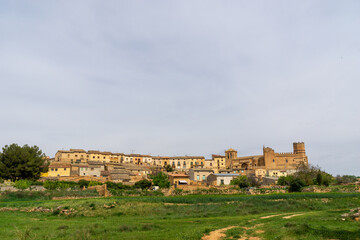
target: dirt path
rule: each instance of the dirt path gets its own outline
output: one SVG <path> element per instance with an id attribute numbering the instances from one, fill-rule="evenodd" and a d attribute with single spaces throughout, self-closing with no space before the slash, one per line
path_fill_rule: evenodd
<path id="1" fill-rule="evenodd" d="M 284 214 L 280 214 L 265 216 L 259 218 L 261 219 L 266 219 L 274 217 L 281 216 L 286 214 L 288 213 L 282 213 Z"/>
<path id="2" fill-rule="evenodd" d="M 304 215 L 304 213 L 298 213 L 300 214 L 295 214 L 288 216 L 282 217 L 285 219 L 289 219 L 293 217 Z"/>
<path id="3" fill-rule="evenodd" d="M 233 228 L 237 226 L 231 226 L 224 228 L 220 229 L 210 232 L 210 234 L 208 235 L 203 236 L 202 239 L 203 240 L 218 240 L 226 236 L 227 235 L 223 232 L 227 232 L 226 231 Z"/>
<path id="4" fill-rule="evenodd" d="M 226 236 L 225 232 L 230 229 L 234 228 L 235 227 L 240 227 L 238 226 L 229 226 L 225 228 L 218 229 L 209 233 L 209 235 L 204 235 L 202 238 L 202 240 L 218 240 Z M 291 213 L 283 213 L 281 214 L 271 215 L 260 217 L 259 219 L 266 219 L 279 216 L 287 215 L 287 216 L 282 217 L 285 219 L 289 219 L 293 217 L 304 215 L 306 213 L 297 213 L 290 215 Z M 261 239 L 258 237 L 244 236 L 239 240 L 245 239 L 256 240 Z M 249 229 L 253 229 L 259 226 L 261 226 L 264 224 L 257 224 L 251 227 L 242 227 L 246 230 Z M 254 220 L 259 220 L 257 219 L 251 219 L 253 220 L 249 220 L 249 222 L 256 221 Z M 257 233 L 262 233 L 265 231 L 259 230 L 258 231 L 260 231 Z"/>

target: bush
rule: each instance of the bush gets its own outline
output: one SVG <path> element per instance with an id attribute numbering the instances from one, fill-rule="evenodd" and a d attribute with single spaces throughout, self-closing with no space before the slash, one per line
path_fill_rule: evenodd
<path id="1" fill-rule="evenodd" d="M 291 175 L 287 175 L 289 176 L 283 176 L 279 177 L 278 182 L 277 184 L 281 186 L 289 186 L 291 181 L 295 178 Z"/>
<path id="2" fill-rule="evenodd" d="M 357 177 L 352 175 L 342 175 L 344 176 L 337 175 L 335 180 L 336 184 L 344 184 L 353 183 L 357 181 Z"/>
<path id="3" fill-rule="evenodd" d="M 92 186 L 103 185 L 103 183 L 96 181 L 90 181 L 88 186 Z"/>
<path id="4" fill-rule="evenodd" d="M 233 185 L 237 185 L 241 188 L 246 188 L 250 186 L 250 182 L 247 176 L 240 176 L 238 177 L 237 177 L 231 180 L 230 184 Z"/>
<path id="5" fill-rule="evenodd" d="M 52 190 L 56 190 L 58 187 L 58 181 L 54 180 L 55 181 L 50 180 L 46 180 L 43 184 L 43 186 L 45 189 Z"/>
<path id="6" fill-rule="evenodd" d="M 79 180 L 78 183 L 79 187 L 82 188 L 86 187 L 86 189 L 89 185 L 90 181 L 88 181 L 81 179 L 83 180 Z"/>
<path id="7" fill-rule="evenodd" d="M 18 180 L 14 182 L 13 186 L 18 189 L 22 190 L 26 189 L 30 187 L 32 182 L 29 180 Z"/>
<path id="8" fill-rule="evenodd" d="M 165 168 L 166 172 L 172 172 L 173 170 L 173 168 L 169 165 L 167 165 L 163 168 Z"/>
<path id="9" fill-rule="evenodd" d="M 119 189 L 118 185 L 116 183 L 109 181 L 105 182 L 106 186 L 107 184 L 107 189 L 111 190 L 115 190 Z"/>
<path id="10" fill-rule="evenodd" d="M 43 186 L 43 182 L 39 181 L 34 181 L 30 184 L 33 186 Z"/>
<path id="11" fill-rule="evenodd" d="M 152 183 L 148 180 L 144 179 L 145 180 L 141 180 L 135 183 L 135 188 L 147 189 L 151 187 Z"/>
<path id="12" fill-rule="evenodd" d="M 293 179 L 290 183 L 289 188 L 289 192 L 301 192 L 302 189 L 305 185 L 304 181 L 298 178 Z"/>
<path id="13" fill-rule="evenodd" d="M 170 183 L 168 179 L 168 177 L 165 173 L 161 172 L 160 171 L 157 175 L 153 176 L 151 176 L 153 181 L 153 185 L 155 186 L 159 186 L 161 188 L 168 188 L 170 187 Z"/>

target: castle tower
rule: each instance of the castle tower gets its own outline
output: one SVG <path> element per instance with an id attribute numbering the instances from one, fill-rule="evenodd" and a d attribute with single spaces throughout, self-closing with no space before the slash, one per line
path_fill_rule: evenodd
<path id="1" fill-rule="evenodd" d="M 305 146 L 304 142 L 294 142 L 293 145 L 293 150 L 294 154 L 301 154 L 305 155 L 306 151 L 305 153 Z"/>
<path id="2" fill-rule="evenodd" d="M 276 169 L 277 165 L 275 161 L 275 153 L 274 149 L 273 149 L 269 147 L 263 147 L 263 155 L 266 168 L 271 169 Z"/>
<path id="3" fill-rule="evenodd" d="M 225 160 L 226 168 L 230 168 L 232 164 L 230 163 L 232 163 L 232 159 L 236 159 L 237 157 L 237 151 L 231 148 L 225 151 Z"/>

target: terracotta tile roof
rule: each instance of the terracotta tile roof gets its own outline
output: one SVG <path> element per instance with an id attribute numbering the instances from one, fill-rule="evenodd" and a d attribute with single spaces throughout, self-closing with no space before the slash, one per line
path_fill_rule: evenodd
<path id="1" fill-rule="evenodd" d="M 71 164 L 63 163 L 51 163 L 49 166 L 49 168 L 70 168 L 71 166 Z"/>

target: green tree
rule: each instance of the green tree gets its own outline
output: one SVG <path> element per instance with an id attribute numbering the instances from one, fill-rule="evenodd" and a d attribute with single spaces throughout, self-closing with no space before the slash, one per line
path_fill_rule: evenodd
<path id="1" fill-rule="evenodd" d="M 78 181 L 78 184 L 80 188 L 82 188 L 86 187 L 86 189 L 89 185 L 90 181 L 84 180 L 82 179 Z"/>
<path id="2" fill-rule="evenodd" d="M 152 184 L 151 181 L 145 179 L 143 180 L 137 181 L 135 184 L 135 188 L 147 189 L 151 187 Z"/>
<path id="3" fill-rule="evenodd" d="M 232 185 L 237 185 L 241 188 L 246 188 L 250 186 L 250 182 L 247 176 L 238 176 L 240 177 L 233 178 L 230 183 Z"/>
<path id="4" fill-rule="evenodd" d="M 45 156 L 40 149 L 36 146 L 32 146 L 25 145 L 21 147 L 16 144 L 11 144 L 10 146 L 6 145 L 2 150 L 2 153 L 0 153 L 0 177 L 4 179 L 9 179 L 12 181 L 20 180 L 21 179 L 36 180 L 40 178 L 40 174 L 47 171 L 48 164 L 45 160 Z"/>
<path id="5" fill-rule="evenodd" d="M 57 180 L 47 180 L 43 183 L 43 187 L 46 189 L 50 190 L 54 190 L 58 188 L 58 184 L 59 185 Z"/>
<path id="6" fill-rule="evenodd" d="M 168 177 L 165 173 L 161 172 L 160 171 L 157 175 L 153 176 L 152 175 L 153 185 L 155 186 L 159 186 L 161 188 L 168 188 L 170 187 L 170 183 L 168 179 Z"/>
<path id="7" fill-rule="evenodd" d="M 20 179 L 22 180 L 18 180 L 14 182 L 13 186 L 18 189 L 23 190 L 24 190 L 30 187 L 32 182 L 28 180 L 26 180 Z"/>
<path id="8" fill-rule="evenodd" d="M 173 169 L 170 165 L 166 165 L 165 168 L 166 172 L 172 172 L 173 170 Z"/>
<path id="9" fill-rule="evenodd" d="M 289 176 L 283 176 L 279 177 L 278 182 L 277 184 L 281 186 L 286 186 L 290 185 L 290 182 L 295 178 L 291 175 L 287 175 Z"/>
<path id="10" fill-rule="evenodd" d="M 319 171 L 316 177 L 316 184 L 320 186 L 321 185 L 323 184 L 323 177 L 321 172 Z"/>
<path id="11" fill-rule="evenodd" d="M 301 192 L 302 188 L 305 186 L 305 182 L 302 180 L 298 178 L 295 178 L 291 180 L 289 187 L 289 192 Z"/>

